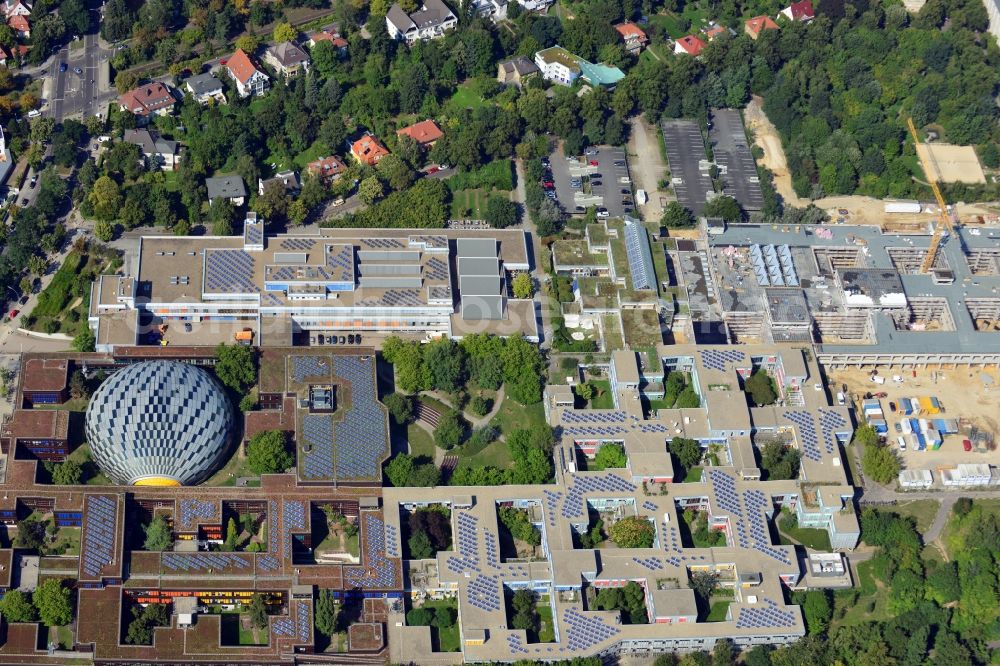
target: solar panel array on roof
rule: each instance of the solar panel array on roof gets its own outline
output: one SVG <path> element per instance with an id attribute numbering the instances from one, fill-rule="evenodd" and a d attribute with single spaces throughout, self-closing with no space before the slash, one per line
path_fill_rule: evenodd
<path id="1" fill-rule="evenodd" d="M 180 508 L 179 525 L 184 529 L 194 528 L 200 523 L 217 520 L 218 503 L 194 499 L 182 499 L 180 503 Z"/>
<path id="2" fill-rule="evenodd" d="M 255 258 L 249 253 L 244 250 L 228 249 L 214 249 L 206 251 L 205 257 L 205 287 L 207 291 L 222 293 L 256 293 L 260 291 L 254 281 Z"/>
<path id="3" fill-rule="evenodd" d="M 386 558 L 385 523 L 379 516 L 371 512 L 363 512 L 362 517 L 362 526 L 366 545 L 364 566 L 348 566 L 344 567 L 346 581 L 351 585 L 364 589 L 382 589 L 398 587 L 399 579 L 395 562 Z"/>
<path id="4" fill-rule="evenodd" d="M 740 608 L 737 615 L 736 628 L 766 628 L 789 627 L 796 625 L 796 615 L 791 611 L 783 609 L 769 599 L 764 599 L 765 605 L 761 607 Z"/>
<path id="5" fill-rule="evenodd" d="M 731 350 L 719 350 L 711 349 L 709 350 L 700 350 L 699 353 L 701 357 L 703 365 L 708 369 L 722 371 L 726 370 L 726 365 L 730 363 L 743 363 L 746 357 L 744 352 Z"/>
<path id="6" fill-rule="evenodd" d="M 334 476 L 334 428 L 332 419 L 329 414 L 312 414 L 303 416 L 301 425 L 300 438 L 302 442 L 309 450 L 301 450 L 300 455 L 302 459 L 301 474 L 304 479 L 328 479 Z"/>
<path id="7" fill-rule="evenodd" d="M 281 249 L 301 252 L 310 250 L 316 241 L 314 239 L 298 238 L 286 238 L 281 241 L 279 245 Z"/>
<path id="8" fill-rule="evenodd" d="M 171 571 L 180 571 L 221 570 L 230 568 L 237 569 L 250 569 L 252 556 L 235 553 L 161 553 L 161 563 L 164 569 Z"/>
<path id="9" fill-rule="evenodd" d="M 489 612 L 495 612 L 500 610 L 502 603 L 502 598 L 500 590 L 500 579 L 496 576 L 486 576 L 479 573 L 466 587 L 466 594 L 468 602 L 476 608 Z"/>
<path id="10" fill-rule="evenodd" d="M 567 637 L 567 647 L 571 650 L 589 650 L 601 643 L 620 634 L 620 629 L 606 624 L 604 620 L 597 616 L 586 615 L 573 607 L 568 607 L 563 614 L 563 622 L 568 626 Z"/>
<path id="11" fill-rule="evenodd" d="M 649 290 L 655 288 L 656 280 L 649 243 L 645 227 L 637 223 L 630 223 L 625 225 L 624 234 L 625 245 L 633 289 L 638 290 Z"/>
<path id="12" fill-rule="evenodd" d="M 92 578 L 98 577 L 104 567 L 112 564 L 114 560 L 117 529 L 117 503 L 114 498 L 106 496 L 88 496 L 85 503 L 83 520 L 84 534 L 81 546 L 81 568 L 84 574 Z"/>
<path id="13" fill-rule="evenodd" d="M 381 479 L 381 463 L 390 452 L 386 429 L 386 414 L 378 403 L 374 374 L 374 357 L 336 356 L 334 360 L 334 368 L 337 376 L 350 384 L 352 400 L 350 408 L 346 410 L 342 421 L 334 425 L 336 477 L 340 479 Z"/>
<path id="14" fill-rule="evenodd" d="M 592 475 L 573 477 L 562 509 L 562 515 L 566 518 L 573 518 L 585 514 L 584 495 L 591 493 L 608 493 L 635 492 L 636 486 L 615 474 Z"/>
<path id="15" fill-rule="evenodd" d="M 808 459 L 812 461 L 817 462 L 823 458 L 819 446 L 819 440 L 816 431 L 812 413 L 802 410 L 784 411 L 784 417 L 790 420 L 797 428 L 803 455 Z"/>

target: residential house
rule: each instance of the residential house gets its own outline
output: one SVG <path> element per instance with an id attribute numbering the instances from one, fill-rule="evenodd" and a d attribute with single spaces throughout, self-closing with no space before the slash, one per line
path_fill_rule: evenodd
<path id="1" fill-rule="evenodd" d="M 224 199 L 228 200 L 236 206 L 242 206 L 245 202 L 247 195 L 246 188 L 242 179 L 239 175 L 231 175 L 227 176 L 211 177 L 206 178 L 205 183 L 210 206 L 215 200 Z"/>
<path id="2" fill-rule="evenodd" d="M 118 101 L 121 110 L 130 112 L 136 116 L 147 121 L 153 115 L 168 115 L 172 112 L 177 100 L 170 88 L 162 82 L 154 81 L 137 87 L 123 94 Z"/>
<path id="3" fill-rule="evenodd" d="M 267 49 L 263 60 L 280 74 L 288 78 L 293 78 L 301 73 L 308 72 L 310 61 L 309 57 L 303 49 L 291 42 L 283 42 Z"/>
<path id="4" fill-rule="evenodd" d="M 31 15 L 32 9 L 32 5 L 22 0 L 5 0 L 3 7 L 5 16 L 9 18 L 10 16 L 18 15 L 27 17 Z"/>
<path id="5" fill-rule="evenodd" d="M 9 149 L 6 145 L 6 141 L 3 132 L 2 127 L 0 127 L 0 186 L 5 184 L 14 168 L 15 162 Z"/>
<path id="6" fill-rule="evenodd" d="M 258 194 L 263 195 L 267 187 L 273 183 L 277 183 L 288 193 L 298 192 L 301 186 L 298 175 L 295 171 L 287 171 L 276 173 L 274 177 L 267 179 L 258 179 Z"/>
<path id="7" fill-rule="evenodd" d="M 401 129 L 397 131 L 397 136 L 408 136 L 416 142 L 419 146 L 428 148 L 433 146 L 443 135 L 443 133 L 437 124 L 432 120 L 425 120 Z"/>
<path id="8" fill-rule="evenodd" d="M 7 18 L 7 24 L 14 32 L 17 37 L 22 39 L 26 39 L 30 38 L 30 22 L 26 16 L 18 14 L 13 14 Z"/>
<path id="9" fill-rule="evenodd" d="M 540 51 L 535 54 L 535 62 L 545 79 L 566 86 L 572 85 L 577 78 L 581 78 L 591 85 L 613 86 L 624 77 L 624 73 L 618 68 L 602 64 L 591 63 L 577 56 L 558 46 L 554 46 Z"/>
<path id="10" fill-rule="evenodd" d="M 544 12 L 553 4 L 555 0 L 517 0 L 519 5 L 526 11 L 539 12 Z"/>
<path id="11" fill-rule="evenodd" d="M 442 0 L 426 0 L 418 11 L 409 14 L 405 13 L 398 3 L 394 3 L 390 8 L 386 16 L 386 23 L 390 38 L 403 40 L 410 46 L 415 42 L 442 37 L 444 33 L 456 27 L 458 22 L 457 17 Z"/>
<path id="12" fill-rule="evenodd" d="M 527 58 L 522 56 L 517 58 L 499 63 L 497 79 L 501 84 L 508 85 L 513 85 L 520 88 L 523 82 L 530 77 L 539 74 L 539 69 L 532 61 Z"/>
<path id="13" fill-rule="evenodd" d="M 707 45 L 705 41 L 694 35 L 688 35 L 676 40 L 674 50 L 675 54 L 685 54 L 697 57 Z"/>
<path id="14" fill-rule="evenodd" d="M 309 47 L 313 48 L 320 43 L 325 42 L 331 43 L 336 50 L 339 56 L 343 57 L 347 54 L 348 46 L 347 40 L 340 35 L 335 29 L 327 28 L 313 33 L 308 42 Z"/>
<path id="15" fill-rule="evenodd" d="M 807 22 L 815 18 L 815 13 L 811 0 L 800 0 L 799 2 L 795 2 L 781 11 L 781 15 L 792 21 L 801 22 Z"/>
<path id="16" fill-rule="evenodd" d="M 635 24 L 630 22 L 614 25 L 624 42 L 626 52 L 635 57 L 649 41 L 648 37 L 644 31 Z"/>
<path id="17" fill-rule="evenodd" d="M 507 19 L 508 0 L 465 0 L 471 3 L 472 12 L 477 16 L 490 20 L 494 22 Z"/>
<path id="18" fill-rule="evenodd" d="M 337 180 L 347 170 L 347 166 L 337 157 L 332 155 L 328 157 L 323 157 L 311 162 L 306 165 L 307 172 L 316 177 L 323 183 L 328 185 Z"/>
<path id="19" fill-rule="evenodd" d="M 124 131 L 124 141 L 138 146 L 148 163 L 156 165 L 163 171 L 174 171 L 180 162 L 180 151 L 179 142 L 162 138 L 157 132 L 144 129 L 132 129 Z"/>
<path id="20" fill-rule="evenodd" d="M 351 147 L 351 153 L 354 158 L 360 162 L 368 165 L 373 166 L 379 162 L 383 156 L 390 154 L 388 150 L 377 138 L 370 134 L 366 134 L 353 143 Z"/>
<path id="21" fill-rule="evenodd" d="M 561 85 L 570 86 L 579 76 L 581 71 L 577 57 L 562 47 L 554 46 L 536 52 L 534 60 L 544 79 Z"/>
<path id="22" fill-rule="evenodd" d="M 729 32 L 729 29 L 723 26 L 715 25 L 704 31 L 708 41 L 711 42 L 717 38 Z"/>
<path id="23" fill-rule="evenodd" d="M 752 39 L 756 40 L 764 30 L 779 30 L 778 24 L 768 16 L 764 15 L 748 19 L 745 23 L 744 29 L 746 34 Z"/>
<path id="24" fill-rule="evenodd" d="M 7 65 L 8 60 L 12 59 L 12 54 L 7 48 L 0 44 L 0 65 Z"/>
<path id="25" fill-rule="evenodd" d="M 225 66 L 231 78 L 235 81 L 238 93 L 243 98 L 253 95 L 262 96 L 269 86 L 269 77 L 251 61 L 250 57 L 241 49 L 237 50 L 227 61 Z"/>
<path id="26" fill-rule="evenodd" d="M 216 103 L 223 104 L 227 102 L 223 89 L 223 83 L 211 72 L 206 73 L 193 76 L 186 80 L 185 85 L 186 90 L 200 103 L 204 105 L 212 101 Z"/>

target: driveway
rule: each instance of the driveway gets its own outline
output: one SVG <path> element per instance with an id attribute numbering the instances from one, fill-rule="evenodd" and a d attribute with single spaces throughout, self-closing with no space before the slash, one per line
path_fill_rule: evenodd
<path id="1" fill-rule="evenodd" d="M 648 202 L 639 208 L 645 221 L 660 221 L 664 208 L 659 199 L 671 200 L 675 197 L 659 190 L 658 182 L 665 177 L 667 169 L 659 146 L 660 140 L 654 127 L 647 122 L 643 116 L 636 116 L 632 121 L 628 149 L 634 183 L 636 188 L 645 190 L 648 196 Z"/>

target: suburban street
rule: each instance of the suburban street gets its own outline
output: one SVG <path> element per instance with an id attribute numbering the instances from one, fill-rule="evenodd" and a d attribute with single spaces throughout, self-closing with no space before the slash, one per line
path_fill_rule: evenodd
<path id="1" fill-rule="evenodd" d="M 45 114 L 59 121 L 68 118 L 83 118 L 104 113 L 108 104 L 117 94 L 111 85 L 108 59 L 112 51 L 101 47 L 99 36 L 95 33 L 82 36 L 83 47 L 67 46 L 57 52 L 50 61 L 43 87 L 43 100 L 47 103 Z M 60 63 L 66 63 L 66 72 L 60 72 Z M 81 73 L 76 73 L 78 67 Z"/>

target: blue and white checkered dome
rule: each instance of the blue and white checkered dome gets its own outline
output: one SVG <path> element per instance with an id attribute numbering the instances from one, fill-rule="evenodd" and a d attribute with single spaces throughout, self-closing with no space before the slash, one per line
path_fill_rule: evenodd
<path id="1" fill-rule="evenodd" d="M 193 365 L 172 361 L 149 361 L 127 366 L 108 377 L 94 394 L 86 411 L 85 430 L 93 458 L 108 477 L 119 485 L 192 485 L 204 481 L 221 465 L 228 451 L 233 425 L 232 409 L 225 392 L 209 372 Z"/>

